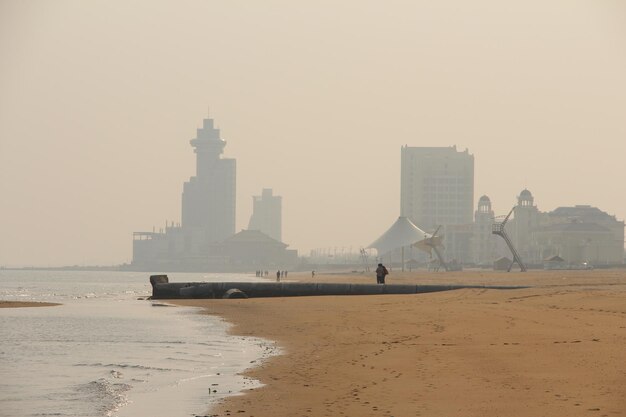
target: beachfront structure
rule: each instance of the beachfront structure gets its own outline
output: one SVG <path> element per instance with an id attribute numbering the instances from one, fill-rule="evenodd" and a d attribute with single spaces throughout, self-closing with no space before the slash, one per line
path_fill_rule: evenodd
<path id="1" fill-rule="evenodd" d="M 248 230 L 257 230 L 280 242 L 282 241 L 282 197 L 273 195 L 273 189 L 263 189 L 260 196 L 253 196 L 253 212 L 248 225 Z"/>
<path id="2" fill-rule="evenodd" d="M 243 230 L 221 242 L 217 243 L 211 245 L 210 252 L 216 257 L 220 257 L 230 268 L 248 270 L 273 268 L 283 269 L 287 267 L 293 267 L 297 262 L 297 250 L 287 249 L 288 245 L 277 240 L 258 230 Z"/>
<path id="3" fill-rule="evenodd" d="M 579 267 L 585 265 L 601 266 L 622 264 L 624 255 L 624 222 L 598 208 L 587 205 L 579 205 L 568 207 L 560 207 L 550 212 L 541 212 L 534 203 L 534 198 L 530 190 L 524 189 L 519 195 L 517 204 L 514 208 L 513 217 L 507 226 L 515 246 L 525 263 L 536 266 L 541 265 L 548 259 L 554 259 L 557 255 L 567 267 Z"/>
<path id="4" fill-rule="evenodd" d="M 467 151 L 458 151 L 456 146 L 444 147 L 414 147 L 404 146 L 401 150 L 401 216 L 409 218 L 415 225 L 430 233 L 442 226 L 441 234 L 444 236 L 446 259 L 464 263 L 473 262 L 471 243 L 473 232 L 474 180 L 474 156 Z"/>

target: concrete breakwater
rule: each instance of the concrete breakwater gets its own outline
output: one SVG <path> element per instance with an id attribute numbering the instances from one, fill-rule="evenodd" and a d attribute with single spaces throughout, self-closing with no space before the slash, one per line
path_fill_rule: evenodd
<path id="1" fill-rule="evenodd" d="M 372 295 L 395 294 L 415 294 L 453 290 L 467 288 L 496 289 L 517 289 L 526 287 L 514 286 L 446 285 L 380 284 L 321 283 L 297 282 L 188 282 L 170 283 L 167 275 L 154 275 L 149 278 L 153 289 L 152 298 L 157 299 L 225 298 L 246 298 L 308 296 L 337 295 Z"/>

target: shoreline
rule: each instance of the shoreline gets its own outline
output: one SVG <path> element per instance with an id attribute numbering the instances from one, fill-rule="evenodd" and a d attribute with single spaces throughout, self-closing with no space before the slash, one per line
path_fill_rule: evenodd
<path id="1" fill-rule="evenodd" d="M 16 308 L 39 307 L 49 307 L 61 305 L 60 303 L 42 302 L 34 302 L 28 301 L 30 302 L 20 301 L 12 301 L 0 300 L 0 308 Z"/>
<path id="2" fill-rule="evenodd" d="M 473 289 L 414 295 L 298 297 L 237 300 L 170 300 L 176 304 L 204 307 L 204 314 L 218 315 L 232 324 L 230 333 L 273 340 L 282 348 L 283 354 L 269 359 L 243 374 L 262 382 L 263 386 L 226 399 L 211 408 L 207 415 L 222 416 L 306 415 L 311 416 L 442 416 L 495 415 L 508 416 L 531 415 L 626 415 L 626 367 L 622 359 L 626 333 L 626 275 L 621 271 L 532 271 L 525 273 L 471 272 L 455 273 L 392 273 L 388 278 L 389 283 L 444 283 L 532 285 L 532 289 L 492 290 Z M 310 281 L 310 275 L 293 273 L 289 279 L 319 282 L 372 282 L 373 277 L 359 274 L 319 275 Z"/>

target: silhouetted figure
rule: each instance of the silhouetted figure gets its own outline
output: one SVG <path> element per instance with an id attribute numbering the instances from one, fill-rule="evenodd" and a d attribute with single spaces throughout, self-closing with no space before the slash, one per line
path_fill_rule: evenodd
<path id="1" fill-rule="evenodd" d="M 377 284 L 385 284 L 385 278 L 389 273 L 386 267 L 381 263 L 379 263 L 377 268 L 376 271 Z"/>
<path id="2" fill-rule="evenodd" d="M 288 271 L 284 271 L 284 276 L 286 279 L 288 272 Z"/>
<path id="3" fill-rule="evenodd" d="M 312 270 L 312 278 L 316 277 L 315 276 L 315 272 L 316 271 Z"/>
<path id="4" fill-rule="evenodd" d="M 279 269 L 276 274 L 276 278 L 277 282 L 280 282 L 281 272 Z"/>

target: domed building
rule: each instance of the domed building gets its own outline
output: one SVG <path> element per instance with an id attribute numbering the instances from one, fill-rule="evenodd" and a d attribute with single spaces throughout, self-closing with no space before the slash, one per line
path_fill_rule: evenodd
<path id="1" fill-rule="evenodd" d="M 587 205 L 579 205 L 572 207 L 560 207 L 550 212 L 540 212 L 534 202 L 534 197 L 528 189 L 523 189 L 518 197 L 513 216 L 507 227 L 514 245 L 526 265 L 535 266 L 543 265 L 545 260 L 558 256 L 568 268 L 578 268 L 584 265 L 618 265 L 624 263 L 624 222 L 595 207 Z"/>

